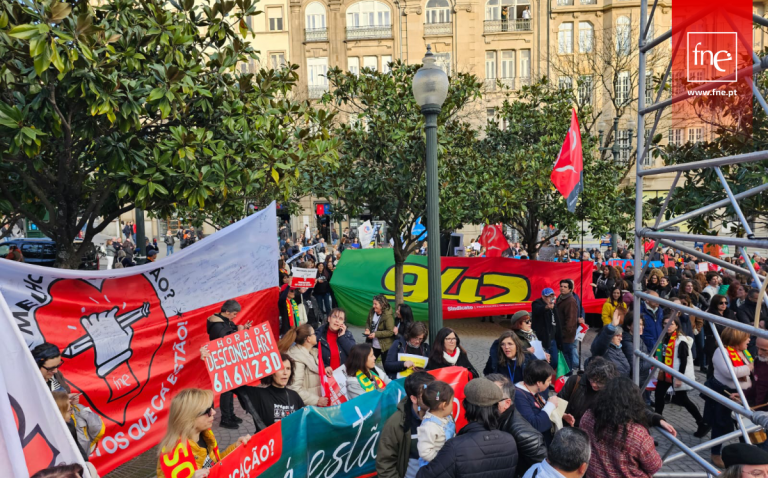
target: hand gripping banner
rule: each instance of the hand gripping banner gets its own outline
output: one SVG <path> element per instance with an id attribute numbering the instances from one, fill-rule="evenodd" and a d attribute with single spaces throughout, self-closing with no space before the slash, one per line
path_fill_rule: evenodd
<path id="1" fill-rule="evenodd" d="M 560 279 L 570 279 L 574 281 L 576 293 L 581 297 L 583 308 L 589 313 L 600 313 L 604 299 L 595 299 L 591 285 L 594 263 L 560 263 L 502 258 L 477 258 L 441 257 L 443 300 L 443 317 L 447 319 L 511 314 L 519 310 L 531 310 L 531 303 L 540 297 L 543 289 L 550 288 L 558 292 Z M 346 310 L 350 322 L 359 325 L 364 324 L 368 314 L 371 299 L 378 294 L 385 294 L 390 300 L 394 300 L 395 284 L 394 254 L 390 248 L 369 250 L 345 250 L 332 278 L 331 285 L 339 305 Z M 427 257 L 411 255 L 404 265 L 404 300 L 412 309 L 416 320 L 426 321 L 428 312 Z"/>
<path id="2" fill-rule="evenodd" d="M 157 444 L 164 433 L 171 399 L 182 389 L 192 387 L 211 389 L 211 383 L 199 353 L 200 347 L 208 343 L 206 319 L 219 311 L 224 300 L 235 299 L 243 306 L 236 323 L 269 321 L 273 331 L 278 329 L 278 274 L 274 264 L 278 254 L 275 208 L 274 203 L 266 209 L 232 225 L 161 261 L 131 268 L 102 271 L 79 271 L 48 268 L 9 261 L 0 261 L 0 290 L 27 345 L 33 347 L 45 341 L 61 348 L 64 363 L 60 370 L 70 391 L 82 393 L 79 403 L 101 416 L 106 426 L 105 434 L 91 457 L 101 475 Z"/>

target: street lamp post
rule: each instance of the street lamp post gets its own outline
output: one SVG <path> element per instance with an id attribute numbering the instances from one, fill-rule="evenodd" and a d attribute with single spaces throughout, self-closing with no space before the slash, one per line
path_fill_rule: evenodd
<path id="1" fill-rule="evenodd" d="M 603 132 L 602 127 L 598 130 L 599 140 L 599 152 L 610 151 L 612 155 L 612 159 L 615 163 L 619 160 L 621 152 L 625 150 L 630 150 L 632 141 L 633 130 L 630 126 L 627 146 L 620 146 L 618 139 L 618 133 L 619 119 L 618 117 L 614 117 L 612 128 L 613 134 L 613 144 L 609 147 L 603 147 Z M 611 231 L 611 249 L 613 252 L 617 252 L 617 234 L 615 231 Z"/>
<path id="2" fill-rule="evenodd" d="M 449 83 L 446 73 L 436 64 L 436 60 L 428 44 L 426 54 L 423 60 L 423 66 L 418 70 L 413 79 L 412 88 L 415 99 L 425 117 L 426 154 L 427 209 L 428 251 L 428 296 L 429 330 L 430 337 L 434 340 L 438 332 L 442 327 L 442 300 L 440 250 L 439 205 L 437 147 L 437 119 L 447 95 Z"/>

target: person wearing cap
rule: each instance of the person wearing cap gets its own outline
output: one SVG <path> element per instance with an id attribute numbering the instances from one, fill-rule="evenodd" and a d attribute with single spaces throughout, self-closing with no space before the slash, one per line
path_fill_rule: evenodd
<path id="1" fill-rule="evenodd" d="M 158 259 L 157 258 L 158 251 L 154 249 L 149 249 L 147 253 L 147 258 L 148 262 L 154 262 Z"/>
<path id="2" fill-rule="evenodd" d="M 529 312 L 525 310 L 521 310 L 514 314 L 511 321 L 511 327 L 517 336 L 523 346 L 524 351 L 527 353 L 533 354 L 535 351 L 532 343 L 539 340 L 536 334 L 532 329 L 532 322 Z M 549 355 L 545 351 L 546 359 L 549 362 Z"/>
<path id="3" fill-rule="evenodd" d="M 515 476 L 518 462 L 518 453 L 515 439 L 509 434 L 498 429 L 500 417 L 498 405 L 504 398 L 501 389 L 493 382 L 484 378 L 471 380 L 464 388 L 465 398 L 462 405 L 464 409 L 467 423 L 455 437 L 447 441 L 435 458 L 430 463 L 419 469 L 416 478 L 457 478 L 473 476 L 483 476 L 483 478 L 507 478 Z"/>
<path id="4" fill-rule="evenodd" d="M 558 364 L 558 350 L 562 350 L 562 336 L 561 325 L 555 313 L 555 293 L 553 289 L 549 288 L 542 289 L 542 295 L 532 303 L 531 326 L 533 330 L 548 350 L 550 357 L 550 364 L 555 371 Z"/>
<path id="5" fill-rule="evenodd" d="M 734 443 L 724 447 L 722 451 L 722 460 L 726 470 L 722 477 L 764 477 L 768 476 L 768 452 L 754 445 L 743 443 Z"/>

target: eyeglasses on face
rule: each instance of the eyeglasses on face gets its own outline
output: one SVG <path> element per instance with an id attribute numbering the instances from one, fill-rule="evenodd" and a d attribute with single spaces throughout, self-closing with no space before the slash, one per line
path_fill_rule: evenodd
<path id="1" fill-rule="evenodd" d="M 531 320 L 529 319 L 525 320 L 522 322 L 526 324 L 531 324 Z"/>
<path id="2" fill-rule="evenodd" d="M 727 302 L 726 301 L 722 301 L 717 304 L 719 305 L 727 305 Z"/>
<path id="3" fill-rule="evenodd" d="M 198 415 L 199 417 L 206 416 L 211 416 L 215 408 L 213 402 L 210 407 L 209 407 L 204 411 Z"/>
<path id="4" fill-rule="evenodd" d="M 457 341 L 457 338 L 455 337 L 447 337 L 443 340 L 450 342 L 454 342 Z"/>
<path id="5" fill-rule="evenodd" d="M 60 368 L 64 363 L 63 359 L 58 365 L 51 367 L 47 367 L 43 365 L 41 365 L 41 367 L 49 372 L 53 372 Z"/>

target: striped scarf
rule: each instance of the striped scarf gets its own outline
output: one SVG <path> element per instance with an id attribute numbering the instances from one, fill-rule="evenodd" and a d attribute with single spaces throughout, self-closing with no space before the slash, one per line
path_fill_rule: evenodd
<path id="1" fill-rule="evenodd" d="M 372 375 L 374 379 L 373 381 L 366 375 L 361 371 L 356 372 L 356 377 L 362 388 L 364 392 L 368 392 L 372 391 L 376 389 L 381 389 L 385 388 L 384 382 L 379 378 L 375 372 L 371 371 L 371 375 Z"/>
<path id="2" fill-rule="evenodd" d="M 299 317 L 299 309 L 297 303 L 292 299 L 287 299 L 286 302 L 287 304 L 288 316 L 290 328 L 294 328 L 298 325 Z"/>
<path id="3" fill-rule="evenodd" d="M 730 358 L 734 367 L 744 366 L 746 363 L 740 354 L 731 347 L 727 347 L 727 351 Z M 753 363 L 753 358 L 747 350 L 743 351 L 744 356 L 749 363 Z"/>

